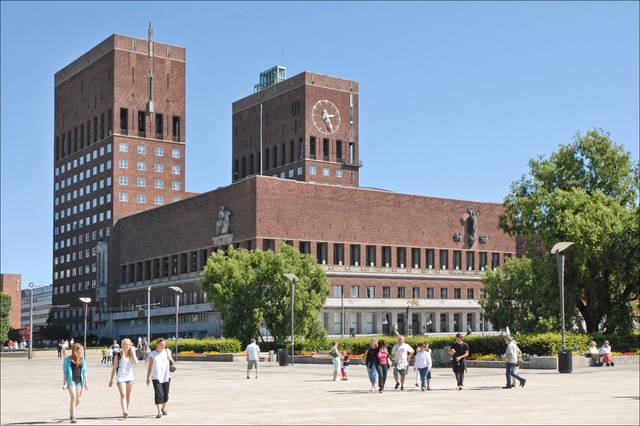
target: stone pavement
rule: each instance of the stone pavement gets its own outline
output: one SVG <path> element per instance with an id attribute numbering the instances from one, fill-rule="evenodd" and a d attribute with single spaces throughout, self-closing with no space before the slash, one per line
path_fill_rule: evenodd
<path id="1" fill-rule="evenodd" d="M 456 390 L 453 375 L 449 369 L 434 369 L 432 391 L 422 393 L 414 387 L 413 371 L 408 377 L 406 391 L 393 391 L 393 377 L 389 378 L 385 394 L 370 394 L 364 366 L 352 366 L 350 381 L 330 381 L 331 365 L 297 365 L 293 367 L 279 367 L 274 363 L 262 365 L 260 380 L 245 379 L 244 363 L 179 362 L 173 378 L 167 417 L 154 419 L 153 391 L 144 384 L 146 367 L 143 363 L 135 368 L 136 379 L 128 421 L 121 420 L 117 388 L 107 388 L 110 368 L 100 364 L 98 357 L 90 357 L 88 369 L 89 390 L 84 394 L 77 415 L 79 424 L 278 424 L 304 423 L 309 424 L 474 424 L 639 424 L 639 366 L 581 369 L 569 375 L 546 370 L 522 370 L 528 381 L 526 387 L 509 390 L 500 389 L 505 380 L 503 370 L 493 369 L 469 369 L 463 392 Z M 27 359 L 1 358 L 0 363 L 0 423 L 5 424 L 56 424 L 68 422 L 68 393 L 61 389 L 62 379 L 61 362 L 54 358 Z"/>

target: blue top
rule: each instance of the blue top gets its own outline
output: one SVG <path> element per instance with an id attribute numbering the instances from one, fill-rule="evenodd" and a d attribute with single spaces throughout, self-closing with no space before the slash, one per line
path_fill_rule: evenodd
<path id="1" fill-rule="evenodd" d="M 70 386 L 73 384 L 73 374 L 72 361 L 71 363 L 72 357 L 68 356 L 64 358 L 63 367 L 63 372 L 64 372 L 67 385 Z M 81 378 L 81 382 L 83 387 L 84 387 L 86 371 L 86 361 L 84 356 L 82 357 Z"/>

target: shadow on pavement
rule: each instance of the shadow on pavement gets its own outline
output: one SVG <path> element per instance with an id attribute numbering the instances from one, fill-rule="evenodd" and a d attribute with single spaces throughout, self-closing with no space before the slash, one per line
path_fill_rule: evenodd
<path id="1" fill-rule="evenodd" d="M 7 423 L 10 425 L 21 425 L 52 424 L 60 424 L 69 422 L 69 418 L 60 419 L 49 421 L 37 421 L 21 422 Z M 104 417 L 77 417 L 76 419 L 80 421 L 83 420 L 124 420 L 122 416 L 106 416 Z M 129 419 L 149 419 L 154 418 L 155 420 L 155 415 L 149 415 L 147 416 L 129 416 Z"/>

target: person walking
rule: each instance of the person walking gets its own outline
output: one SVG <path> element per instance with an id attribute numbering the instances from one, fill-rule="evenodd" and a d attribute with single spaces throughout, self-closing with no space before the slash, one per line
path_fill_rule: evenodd
<path id="1" fill-rule="evenodd" d="M 82 395 L 83 389 L 89 390 L 86 374 L 86 363 L 84 353 L 84 349 L 82 345 L 78 343 L 73 346 L 71 355 L 64 358 L 63 365 L 63 390 L 68 390 L 70 401 L 69 405 L 70 423 L 76 423 L 76 410 L 80 403 L 80 399 Z"/>
<path id="2" fill-rule="evenodd" d="M 392 360 L 390 359 L 389 355 L 385 341 L 381 339 L 378 343 L 377 360 L 378 386 L 380 394 L 383 393 L 385 384 L 386 383 L 388 370 L 393 364 Z"/>
<path id="3" fill-rule="evenodd" d="M 395 389 L 399 389 L 404 390 L 405 377 L 409 369 L 409 356 L 414 353 L 414 349 L 409 345 L 405 343 L 404 336 L 399 336 L 397 344 L 392 348 L 392 355 L 395 365 L 393 372 L 394 378 L 396 382 Z"/>
<path id="4" fill-rule="evenodd" d="M 468 344 L 464 342 L 463 337 L 459 332 L 455 337 L 455 342 L 449 351 L 449 355 L 451 356 L 451 364 L 456 378 L 458 390 L 462 390 L 464 383 L 464 374 L 466 369 L 464 360 L 469 356 L 469 348 Z"/>
<path id="5" fill-rule="evenodd" d="M 338 347 L 338 343 L 339 342 L 335 341 L 332 343 L 332 347 L 330 351 L 330 355 L 332 359 L 333 369 L 333 381 L 336 381 L 340 370 L 341 359 L 340 358 L 340 351 Z"/>
<path id="6" fill-rule="evenodd" d="M 63 339 L 62 342 L 61 348 L 62 352 L 62 357 L 65 358 L 66 358 L 66 352 L 69 347 L 69 343 L 67 339 Z"/>
<path id="7" fill-rule="evenodd" d="M 57 342 L 57 352 L 59 360 L 61 357 L 62 359 L 62 340 L 61 340 Z"/>
<path id="8" fill-rule="evenodd" d="M 375 390 L 377 379 L 378 344 L 378 342 L 375 338 L 371 338 L 370 344 L 365 353 L 364 357 L 368 375 L 370 381 L 371 387 L 370 391 L 374 392 Z"/>
<path id="9" fill-rule="evenodd" d="M 114 376 L 116 377 L 116 382 L 120 397 L 121 406 L 124 420 L 128 418 L 128 408 L 130 404 L 131 394 L 134 383 L 134 373 L 133 368 L 138 362 L 133 345 L 130 339 L 126 338 L 122 340 L 122 350 L 114 359 L 112 367 L 111 375 L 108 386 L 112 388 Z"/>
<path id="10" fill-rule="evenodd" d="M 349 367 L 350 359 L 349 355 L 346 351 L 342 351 L 341 358 L 342 363 L 341 368 L 341 372 L 342 378 L 340 379 L 344 381 L 348 380 Z"/>
<path id="11" fill-rule="evenodd" d="M 432 362 L 431 351 L 427 342 L 422 342 L 419 346 L 415 356 L 414 366 L 418 369 L 420 380 L 420 387 L 421 391 L 431 390 L 430 386 L 431 374 Z"/>
<path id="12" fill-rule="evenodd" d="M 148 387 L 153 381 L 154 395 L 154 399 L 157 410 L 156 418 L 160 418 L 164 415 L 167 415 L 166 407 L 168 402 L 170 385 L 172 364 L 174 363 L 170 350 L 165 348 L 166 342 L 162 337 L 157 340 L 155 350 L 150 353 L 147 369 L 146 383 Z"/>
<path id="13" fill-rule="evenodd" d="M 113 354 L 115 357 L 117 353 L 120 352 L 120 346 L 117 341 L 118 340 L 113 340 L 113 344 L 111 346 L 112 352 L 113 350 Z"/>
<path id="14" fill-rule="evenodd" d="M 245 351 L 247 358 L 247 373 L 246 378 L 250 380 L 250 372 L 252 368 L 255 368 L 255 378 L 258 379 L 258 369 L 260 348 L 256 343 L 256 338 L 250 338 L 250 344 L 246 347 Z"/>
<path id="15" fill-rule="evenodd" d="M 506 378 L 507 382 L 505 387 L 502 389 L 511 389 L 513 386 L 512 382 L 512 378 L 519 380 L 521 387 L 525 387 L 526 381 L 527 380 L 518 375 L 514 371 L 514 367 L 516 367 L 518 362 L 518 348 L 515 340 L 508 336 L 505 340 L 507 344 L 507 348 L 504 357 L 505 362 L 506 366 Z"/>

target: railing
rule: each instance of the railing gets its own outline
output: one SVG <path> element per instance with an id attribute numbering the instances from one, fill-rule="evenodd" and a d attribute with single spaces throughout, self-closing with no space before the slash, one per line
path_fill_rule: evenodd
<path id="1" fill-rule="evenodd" d="M 458 270 L 426 268 L 410 268 L 379 266 L 332 265 L 320 264 L 321 267 L 330 272 L 350 272 L 373 273 L 387 273 L 410 274 L 443 275 L 477 276 L 481 275 L 483 271 L 473 270 Z"/>

